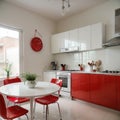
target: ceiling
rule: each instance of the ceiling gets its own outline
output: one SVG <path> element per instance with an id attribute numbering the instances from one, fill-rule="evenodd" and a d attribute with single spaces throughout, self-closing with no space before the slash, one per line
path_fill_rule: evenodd
<path id="1" fill-rule="evenodd" d="M 63 16 L 61 14 L 62 0 L 6 0 L 6 1 L 14 4 L 21 7 L 26 9 L 37 13 L 41 15 L 56 21 L 72 15 L 75 14 L 85 11 L 85 10 L 95 6 L 95 5 L 102 4 L 100 3 L 104 2 L 108 0 L 70 0 L 70 4 L 71 6 L 69 11 Z"/>

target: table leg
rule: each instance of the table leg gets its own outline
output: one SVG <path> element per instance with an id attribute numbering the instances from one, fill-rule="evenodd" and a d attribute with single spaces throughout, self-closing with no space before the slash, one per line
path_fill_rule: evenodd
<path id="1" fill-rule="evenodd" d="M 35 98 L 31 97 L 30 100 L 30 120 L 33 120 L 33 99 Z"/>

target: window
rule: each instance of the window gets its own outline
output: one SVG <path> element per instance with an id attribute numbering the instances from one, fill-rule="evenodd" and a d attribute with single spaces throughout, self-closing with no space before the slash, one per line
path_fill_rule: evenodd
<path id="1" fill-rule="evenodd" d="M 20 57 L 19 46 L 20 46 L 19 44 L 20 32 L 17 30 L 10 28 L 8 28 L 0 26 L 0 77 L 6 77 L 6 74 L 5 69 L 7 65 L 11 65 L 10 77 L 11 76 L 15 76 L 20 74 Z"/>

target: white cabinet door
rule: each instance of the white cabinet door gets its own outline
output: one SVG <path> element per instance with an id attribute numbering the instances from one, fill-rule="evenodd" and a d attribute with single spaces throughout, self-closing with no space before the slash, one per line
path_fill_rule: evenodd
<path id="1" fill-rule="evenodd" d="M 63 48 L 68 49 L 69 36 L 69 32 L 68 31 L 66 32 L 60 33 L 62 34 L 60 47 L 62 49 Z"/>
<path id="2" fill-rule="evenodd" d="M 68 44 L 69 49 L 70 48 L 74 47 L 78 47 L 79 46 L 78 43 L 78 29 L 74 29 L 76 30 L 70 30 L 69 33 L 69 37 L 68 41 L 69 39 Z"/>
<path id="3" fill-rule="evenodd" d="M 52 78 L 56 78 L 56 72 L 54 71 L 47 71 L 43 73 L 43 77 L 44 81 L 46 81 L 50 82 Z"/>
<path id="4" fill-rule="evenodd" d="M 63 49 L 68 49 L 68 45 L 69 33 L 67 32 L 63 32 L 58 34 L 52 35 L 51 42 L 51 51 L 54 55 L 54 53 L 58 53 L 62 52 Z"/>
<path id="5" fill-rule="evenodd" d="M 86 50 L 90 50 L 90 42 L 91 36 L 90 32 L 91 32 L 90 26 L 86 26 L 86 27 L 79 28 L 78 36 L 79 40 L 80 47 L 79 50 L 82 51 Z"/>
<path id="6" fill-rule="evenodd" d="M 59 53 L 60 51 L 60 46 L 59 41 L 60 43 L 59 36 L 58 34 L 54 34 L 56 35 L 52 35 L 51 40 L 51 51 L 54 55 L 54 53 Z"/>
<path id="7" fill-rule="evenodd" d="M 104 39 L 104 34 L 103 36 L 104 32 L 104 27 L 102 23 L 99 23 L 91 25 L 91 49 L 97 49 L 102 48 L 103 41 Z"/>

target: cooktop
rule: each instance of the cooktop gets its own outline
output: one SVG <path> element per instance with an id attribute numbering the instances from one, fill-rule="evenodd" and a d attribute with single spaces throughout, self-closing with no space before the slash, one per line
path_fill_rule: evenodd
<path id="1" fill-rule="evenodd" d="M 116 70 L 107 70 L 103 71 L 100 72 L 104 73 L 120 73 L 120 71 Z"/>

